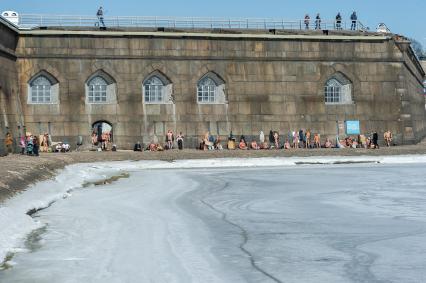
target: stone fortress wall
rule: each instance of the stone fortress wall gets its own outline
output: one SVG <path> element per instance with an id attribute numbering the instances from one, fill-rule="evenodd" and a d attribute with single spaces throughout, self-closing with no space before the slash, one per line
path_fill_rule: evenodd
<path id="1" fill-rule="evenodd" d="M 107 121 L 113 125 L 114 141 L 120 148 L 131 148 L 137 139 L 148 143 L 155 136 L 162 142 L 168 129 L 185 134 L 187 146 L 195 146 L 207 130 L 225 140 L 231 130 L 236 137 L 243 134 L 250 139 L 258 136 L 260 129 L 267 135 L 270 129 L 279 131 L 283 139 L 290 130 L 307 129 L 333 138 L 337 135 L 336 121 L 359 120 L 363 134 L 378 130 L 380 135 L 389 128 L 398 144 L 419 142 L 426 134 L 426 118 L 422 88 L 424 72 L 409 46 L 410 42 L 399 36 L 354 32 L 331 32 L 327 35 L 316 31 L 292 33 L 288 31 L 256 31 L 188 30 L 184 31 L 139 29 L 117 30 L 55 29 L 19 31 L 18 37 L 1 23 L 0 37 L 10 36 L 16 44 L 16 48 L 10 48 L 14 56 L 7 56 L 0 52 L 0 82 L 2 89 L 0 100 L 7 113 L 1 117 L 3 131 L 7 120 L 17 136 L 18 123 L 33 133 L 50 132 L 54 140 L 67 140 L 74 146 L 78 135 L 84 136 L 85 144 L 89 144 L 92 124 L 97 121 Z M 40 71 L 57 80 L 57 102 L 50 104 L 27 104 L 29 83 Z M 115 101 L 107 104 L 89 104 L 86 98 L 86 82 L 95 74 L 102 74 L 113 82 Z M 169 80 L 171 100 L 163 104 L 148 104 L 143 101 L 143 83 L 151 74 L 157 74 Z M 207 73 L 224 81 L 224 100 L 216 104 L 201 104 L 197 102 L 197 84 Z M 327 81 L 335 76 L 343 77 L 351 83 L 351 102 L 344 104 L 325 104 L 324 99 L 324 87 Z"/>

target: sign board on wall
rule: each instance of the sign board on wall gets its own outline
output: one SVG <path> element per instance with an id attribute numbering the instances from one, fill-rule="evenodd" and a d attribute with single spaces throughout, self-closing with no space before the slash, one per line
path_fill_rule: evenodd
<path id="1" fill-rule="evenodd" d="M 356 135 L 360 134 L 360 124 L 359 120 L 350 120 L 352 121 L 347 121 L 345 122 L 346 126 L 346 134 L 349 135 Z"/>

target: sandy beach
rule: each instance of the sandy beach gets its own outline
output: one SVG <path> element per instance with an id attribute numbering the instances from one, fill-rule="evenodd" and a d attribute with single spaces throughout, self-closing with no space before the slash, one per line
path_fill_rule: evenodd
<path id="1" fill-rule="evenodd" d="M 38 157 L 15 154 L 9 155 L 4 157 L 0 157 L 0 172 L 2 172 L 0 179 L 0 202 L 23 190 L 30 185 L 42 180 L 52 178 L 58 170 L 70 164 L 81 163 L 110 161 L 139 160 L 158 160 L 169 161 L 185 159 L 228 158 L 249 158 L 272 157 L 298 157 L 321 156 L 375 156 L 419 154 L 426 154 L 426 142 L 424 141 L 416 145 L 412 145 L 389 147 L 382 147 L 378 149 L 303 149 L 281 150 L 234 150 L 212 151 L 201 151 L 192 149 L 163 151 L 164 152 L 135 152 L 131 151 L 101 152 L 88 151 L 64 153 L 43 153 Z"/>

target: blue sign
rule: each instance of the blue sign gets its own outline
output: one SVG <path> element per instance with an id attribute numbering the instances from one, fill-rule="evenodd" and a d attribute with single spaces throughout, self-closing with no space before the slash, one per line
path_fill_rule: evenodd
<path id="1" fill-rule="evenodd" d="M 351 121 L 347 121 L 345 122 L 346 126 L 346 134 L 349 135 L 356 135 L 360 134 L 360 124 L 359 120 L 355 120 Z"/>

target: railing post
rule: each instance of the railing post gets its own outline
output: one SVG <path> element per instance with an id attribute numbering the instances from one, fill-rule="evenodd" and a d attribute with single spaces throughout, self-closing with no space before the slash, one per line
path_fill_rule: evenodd
<path id="1" fill-rule="evenodd" d="M 247 27 L 248 30 L 249 28 L 249 21 L 250 20 L 246 19 Z"/>

